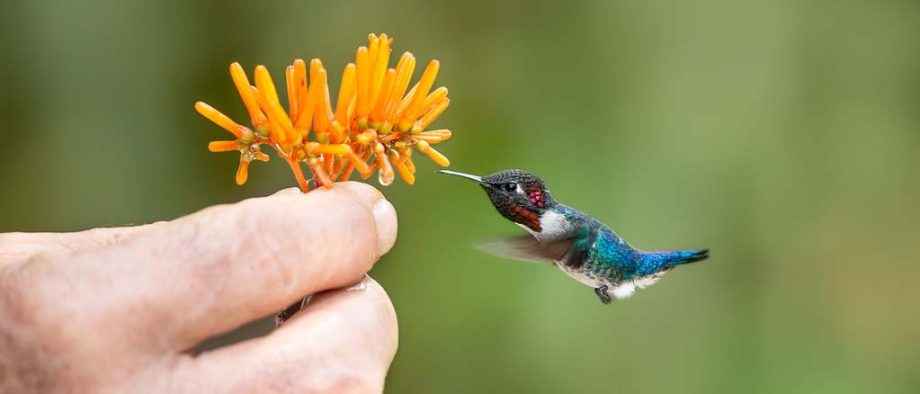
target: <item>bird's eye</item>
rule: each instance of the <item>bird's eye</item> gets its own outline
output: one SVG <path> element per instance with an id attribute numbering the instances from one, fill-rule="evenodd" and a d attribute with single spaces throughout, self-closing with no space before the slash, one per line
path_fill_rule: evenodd
<path id="1" fill-rule="evenodd" d="M 513 192 L 517 190 L 517 184 L 512 182 L 511 182 L 503 185 L 505 191 L 509 192 Z"/>

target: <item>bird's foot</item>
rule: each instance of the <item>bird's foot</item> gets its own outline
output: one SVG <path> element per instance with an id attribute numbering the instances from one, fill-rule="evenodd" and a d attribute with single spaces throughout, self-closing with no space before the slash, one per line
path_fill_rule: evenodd
<path id="1" fill-rule="evenodd" d="M 312 295 L 308 295 L 308 296 L 294 303 L 286 308 L 275 316 L 275 324 L 276 328 L 279 327 L 292 317 L 298 312 L 306 306 L 312 300 Z"/>
<path id="2" fill-rule="evenodd" d="M 611 303 L 612 302 L 612 298 L 611 297 L 608 293 L 608 286 L 604 285 L 595 289 L 595 293 L 599 298 L 602 303 L 606 305 Z"/>

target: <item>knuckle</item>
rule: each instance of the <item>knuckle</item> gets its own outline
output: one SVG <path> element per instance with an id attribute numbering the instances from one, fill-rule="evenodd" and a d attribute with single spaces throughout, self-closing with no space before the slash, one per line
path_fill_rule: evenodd
<path id="1" fill-rule="evenodd" d="M 239 223 L 245 238 L 241 243 L 242 251 L 250 261 L 246 262 L 260 275 L 253 276 L 262 282 L 262 286 L 280 291 L 290 290 L 296 283 L 296 272 L 295 265 L 300 256 L 300 252 L 295 245 L 291 245 L 288 238 L 290 234 L 294 233 L 298 230 L 291 224 L 291 220 L 285 220 L 276 214 L 270 213 L 263 215 L 254 214 L 251 210 L 244 210 L 241 214 Z"/>
<path id="2" fill-rule="evenodd" d="M 294 281 L 291 260 L 297 257 L 285 250 L 286 242 L 285 236 L 292 231 L 291 225 L 277 215 L 276 211 L 268 209 L 260 199 L 248 199 L 236 204 L 211 207 L 208 216 L 219 218 L 215 221 L 216 225 L 209 225 L 209 234 L 200 234 L 201 244 L 208 244 L 211 239 L 222 239 L 230 242 L 221 242 L 219 247 L 230 249 L 222 251 L 215 251 L 215 256 L 225 252 L 229 258 L 225 259 L 216 259 L 219 264 L 232 264 L 238 267 L 246 267 L 242 274 L 252 274 L 246 280 L 259 281 L 260 286 L 278 291 L 290 287 Z"/>
<path id="3" fill-rule="evenodd" d="M 105 247 L 119 242 L 127 236 L 125 232 L 104 228 L 95 228 L 93 229 L 87 230 L 81 233 L 85 240 L 87 245 L 97 247 Z"/>

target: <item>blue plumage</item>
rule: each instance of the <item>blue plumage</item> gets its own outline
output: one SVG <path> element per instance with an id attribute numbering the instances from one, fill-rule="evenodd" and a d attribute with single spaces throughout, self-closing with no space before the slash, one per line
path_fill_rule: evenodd
<path id="1" fill-rule="evenodd" d="M 638 288 L 644 288 L 656 282 L 668 271 L 678 265 L 699 261 L 708 257 L 708 249 L 694 249 L 675 251 L 643 251 L 633 247 L 611 229 L 602 223 L 578 210 L 561 204 L 558 204 L 540 216 L 546 219 L 547 224 L 557 222 L 556 215 L 562 218 L 562 227 L 569 227 L 575 231 L 561 231 L 569 234 L 556 239 L 570 237 L 573 250 L 585 250 L 582 254 L 573 254 L 555 264 L 578 281 L 593 287 L 603 301 L 609 302 L 610 292 L 617 298 L 627 298 Z M 542 237 L 537 233 L 532 234 L 539 242 Z M 543 238 L 542 243 L 555 242 Z"/>

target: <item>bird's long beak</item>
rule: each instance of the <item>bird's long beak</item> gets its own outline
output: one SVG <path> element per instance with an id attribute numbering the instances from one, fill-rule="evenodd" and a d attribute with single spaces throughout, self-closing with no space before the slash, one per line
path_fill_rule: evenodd
<path id="1" fill-rule="evenodd" d="M 447 170 L 438 170 L 439 173 L 455 176 L 471 180 L 476 182 L 482 184 L 482 178 L 479 176 L 463 173 Z"/>

